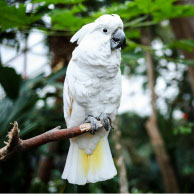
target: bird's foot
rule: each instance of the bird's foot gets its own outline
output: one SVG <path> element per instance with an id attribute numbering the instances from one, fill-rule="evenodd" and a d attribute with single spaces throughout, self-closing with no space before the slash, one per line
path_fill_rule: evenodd
<path id="1" fill-rule="evenodd" d="M 101 113 L 99 117 L 98 118 L 101 122 L 106 131 L 110 130 L 108 129 L 113 129 L 112 124 L 112 123 L 111 119 L 109 115 L 105 113 Z"/>
<path id="2" fill-rule="evenodd" d="M 85 121 L 87 123 L 91 123 L 92 129 L 90 132 L 93 136 L 97 130 L 98 132 L 99 127 L 97 118 L 94 117 L 90 115 L 88 115 L 88 119 L 87 117 Z"/>

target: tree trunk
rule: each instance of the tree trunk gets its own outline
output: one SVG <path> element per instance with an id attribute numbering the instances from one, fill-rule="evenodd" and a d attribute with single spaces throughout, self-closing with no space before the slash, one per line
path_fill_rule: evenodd
<path id="1" fill-rule="evenodd" d="M 187 18 L 183 18 L 171 19 L 170 21 L 172 29 L 177 40 L 186 39 L 194 39 L 194 17 L 190 18 L 191 17 Z M 188 73 L 190 80 L 191 87 L 193 95 L 194 97 L 194 64 L 191 65 L 193 66 L 189 66 L 188 69 Z M 186 59 L 189 59 L 194 60 L 194 49 L 192 52 L 188 52 L 183 50 L 181 50 L 182 53 Z M 194 4 L 194 1 L 192 0 L 186 0 L 177 2 L 179 4 Z"/>
<path id="2" fill-rule="evenodd" d="M 124 159 L 122 153 L 122 146 L 120 142 L 121 142 L 121 132 L 118 128 L 118 117 L 116 117 L 115 124 L 115 129 L 113 135 L 114 145 L 115 143 L 116 160 L 117 164 L 119 172 L 118 172 L 120 188 L 120 193 L 129 193 L 128 188 L 128 184 L 127 173 L 125 164 Z"/>
<path id="3" fill-rule="evenodd" d="M 41 156 L 39 163 L 37 177 L 42 181 L 45 183 L 48 183 L 50 176 L 51 171 L 54 165 L 53 162 L 53 156 L 52 156 L 45 155 Z M 48 154 L 56 152 L 57 148 L 57 142 L 51 142 L 48 147 Z"/>
<path id="4" fill-rule="evenodd" d="M 170 161 L 168 154 L 165 148 L 164 142 L 159 130 L 157 123 L 157 110 L 156 103 L 155 82 L 153 66 L 153 63 L 151 55 L 148 51 L 145 51 L 145 56 L 147 68 L 148 83 L 151 94 L 151 100 L 152 114 L 146 123 L 146 129 L 150 138 L 156 157 L 158 163 L 163 177 L 163 181 L 166 189 L 166 192 L 171 193 L 178 193 L 179 191 L 178 186 L 174 172 L 172 167 Z M 142 43 L 145 45 L 150 46 L 151 44 L 151 34 L 149 28 L 147 28 L 142 31 Z"/>

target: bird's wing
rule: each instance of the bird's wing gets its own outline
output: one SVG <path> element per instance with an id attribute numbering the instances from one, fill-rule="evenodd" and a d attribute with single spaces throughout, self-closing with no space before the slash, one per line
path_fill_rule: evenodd
<path id="1" fill-rule="evenodd" d="M 64 83 L 63 99 L 64 105 L 64 115 L 66 122 L 67 128 L 69 125 L 69 121 L 71 116 L 73 104 L 74 101 L 72 96 L 70 92 L 68 81 L 67 76 Z"/>
<path id="2" fill-rule="evenodd" d="M 72 77 L 72 75 L 70 75 L 66 77 L 64 85 L 63 102 L 64 100 L 64 115 L 66 122 L 67 127 L 73 127 L 79 125 L 84 121 L 86 116 L 85 111 L 85 107 L 83 106 L 79 103 L 77 101 L 76 92 L 77 94 L 79 89 L 80 89 L 78 85 L 75 84 L 75 81 Z M 78 89 L 75 89 L 75 85 L 76 87 Z M 73 82 L 74 84 L 72 84 Z"/>

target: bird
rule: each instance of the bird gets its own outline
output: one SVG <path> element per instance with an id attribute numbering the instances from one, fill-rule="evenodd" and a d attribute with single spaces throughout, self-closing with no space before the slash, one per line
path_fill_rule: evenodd
<path id="1" fill-rule="evenodd" d="M 64 106 L 64 115 L 67 127 L 69 128 L 80 125 L 84 123 L 91 123 L 92 129 L 90 133 L 84 133 L 84 134 L 70 139 L 70 145 L 63 173 L 62 174 L 62 179 L 66 179 L 70 184 L 84 185 L 87 183 L 94 183 L 110 179 L 117 175 L 117 171 L 115 167 L 108 141 L 108 135 L 112 127 L 112 123 L 115 119 L 120 104 L 121 94 L 121 73 L 120 69 L 121 57 L 121 49 L 125 47 L 126 41 L 124 30 L 123 23 L 119 15 L 115 14 L 105 14 L 96 19 L 95 21 L 85 25 L 72 36 L 70 42 L 78 44 L 72 53 L 72 57 L 68 65 L 68 66 L 64 83 L 63 100 Z M 98 121 L 101 121 L 103 127 L 100 128 Z"/>

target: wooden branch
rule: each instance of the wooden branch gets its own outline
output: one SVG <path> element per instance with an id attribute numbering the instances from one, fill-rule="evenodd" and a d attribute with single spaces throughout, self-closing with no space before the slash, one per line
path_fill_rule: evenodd
<path id="1" fill-rule="evenodd" d="M 66 129 L 59 129 L 62 127 L 59 127 L 59 126 L 44 133 L 26 140 L 19 139 L 19 135 L 20 129 L 18 128 L 18 124 L 15 120 L 13 127 L 9 133 L 8 134 L 8 142 L 5 142 L 6 145 L 2 148 L 0 150 L 0 161 L 2 161 L 6 160 L 10 157 L 15 153 L 19 151 L 22 151 L 34 148 L 50 142 L 67 139 L 75 137 L 80 135 L 91 130 L 91 124 L 89 123 L 85 123 L 79 126 L 74 127 Z M 99 122 L 99 127 L 103 127 L 100 121 Z"/>

